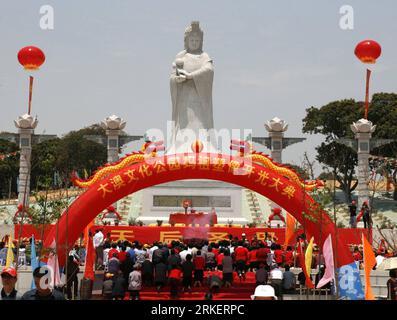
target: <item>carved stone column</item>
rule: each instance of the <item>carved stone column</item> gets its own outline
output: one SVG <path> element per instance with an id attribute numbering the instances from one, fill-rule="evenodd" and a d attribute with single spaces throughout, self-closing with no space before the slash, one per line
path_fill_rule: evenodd
<path id="1" fill-rule="evenodd" d="M 20 154 L 19 182 L 18 185 L 18 203 L 23 204 L 26 208 L 29 204 L 30 186 L 31 160 L 32 144 L 32 137 L 35 129 L 38 123 L 37 119 L 28 114 L 23 115 L 18 117 L 18 119 L 14 121 L 15 125 L 18 129 L 19 138 Z"/>
<path id="2" fill-rule="evenodd" d="M 269 134 L 269 136 L 271 143 L 271 156 L 273 160 L 279 163 L 282 163 L 282 156 L 283 144 L 284 132 L 288 129 L 288 125 L 285 121 L 275 117 L 264 125 Z"/>
<path id="3" fill-rule="evenodd" d="M 108 155 L 107 159 L 108 163 L 112 163 L 119 160 L 119 138 L 121 131 L 126 127 L 126 121 L 119 117 L 115 115 L 111 115 L 105 119 L 101 123 L 101 127 L 106 130 L 107 140 L 107 155 Z"/>
<path id="4" fill-rule="evenodd" d="M 369 169 L 370 141 L 372 134 L 375 130 L 376 126 L 373 126 L 371 121 L 365 119 L 361 119 L 351 125 L 351 130 L 353 131 L 358 142 L 358 173 L 357 171 L 358 183 L 357 189 L 358 193 L 358 207 L 360 208 L 364 201 L 369 201 L 369 189 L 368 187 Z"/>
<path id="5" fill-rule="evenodd" d="M 265 127 L 269 134 L 271 156 L 274 161 L 281 164 L 282 162 L 282 154 L 283 146 L 284 132 L 288 129 L 288 125 L 285 121 L 276 117 L 264 124 Z M 269 206 L 273 209 L 280 206 L 275 203 L 271 201 Z"/>

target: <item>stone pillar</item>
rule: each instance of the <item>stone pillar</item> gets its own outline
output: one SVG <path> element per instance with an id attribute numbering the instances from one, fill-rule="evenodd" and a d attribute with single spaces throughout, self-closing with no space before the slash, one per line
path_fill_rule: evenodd
<path id="1" fill-rule="evenodd" d="M 119 136 L 121 132 L 126 126 L 126 122 L 121 118 L 114 115 L 111 115 L 105 119 L 101 122 L 101 126 L 106 130 L 107 140 L 107 153 L 108 157 L 107 159 L 108 163 L 112 163 L 119 160 Z"/>
<path id="2" fill-rule="evenodd" d="M 37 119 L 28 114 L 23 115 L 18 117 L 18 119 L 14 121 L 15 125 L 18 129 L 20 150 L 20 165 L 19 172 L 18 195 L 18 203 L 23 205 L 27 207 L 29 205 L 30 185 L 31 162 L 32 142 L 32 136 L 36 127 L 38 123 Z"/>
<path id="3" fill-rule="evenodd" d="M 271 156 L 273 160 L 281 164 L 282 162 L 282 154 L 283 144 L 284 132 L 288 129 L 288 125 L 285 121 L 275 117 L 264 125 L 269 134 L 269 136 L 271 143 Z"/>
<path id="4" fill-rule="evenodd" d="M 111 115 L 103 120 L 101 123 L 101 127 L 106 130 L 107 140 L 107 163 L 113 163 L 119 160 L 119 138 L 121 131 L 126 127 L 126 122 L 121 118 L 115 115 Z M 117 209 L 117 202 L 112 205 Z"/>
<path id="5" fill-rule="evenodd" d="M 288 125 L 285 121 L 276 117 L 264 124 L 265 127 L 269 134 L 271 154 L 271 158 L 276 162 L 282 164 L 282 156 L 283 144 L 284 132 L 288 129 Z M 270 204 L 271 209 L 273 209 L 280 206 L 275 203 L 271 201 Z"/>
<path id="6" fill-rule="evenodd" d="M 368 188 L 369 170 L 370 141 L 372 133 L 375 131 L 376 126 L 373 126 L 371 121 L 365 119 L 361 119 L 351 125 L 351 130 L 353 131 L 358 142 L 358 171 L 357 175 L 358 179 L 358 184 L 357 188 L 358 194 L 358 207 L 359 209 L 364 201 L 368 201 L 369 205 L 369 188 Z"/>

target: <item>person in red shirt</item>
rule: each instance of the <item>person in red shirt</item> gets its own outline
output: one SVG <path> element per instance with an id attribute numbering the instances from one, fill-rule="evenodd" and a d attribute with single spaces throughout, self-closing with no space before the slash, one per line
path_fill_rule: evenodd
<path id="1" fill-rule="evenodd" d="M 216 257 L 219 253 L 219 245 L 214 244 L 212 247 L 213 248 L 212 251 L 215 255 Z"/>
<path id="2" fill-rule="evenodd" d="M 276 248 L 274 252 L 274 254 L 275 260 L 279 267 L 280 266 L 283 264 L 283 251 L 281 250 L 281 246 L 280 244 L 276 244 Z"/>
<path id="3" fill-rule="evenodd" d="M 358 262 L 362 261 L 363 258 L 362 257 L 361 253 L 359 252 L 359 248 L 356 246 L 354 249 L 353 257 L 355 261 L 360 261 Z"/>
<path id="4" fill-rule="evenodd" d="M 251 240 L 251 246 L 253 247 L 257 247 L 259 244 L 259 242 L 256 234 L 254 234 L 253 238 Z"/>
<path id="5" fill-rule="evenodd" d="M 112 243 L 111 248 L 108 253 L 108 259 L 111 260 L 109 259 L 113 258 L 113 254 L 115 253 L 118 255 L 116 256 L 118 259 L 119 251 L 117 249 L 117 245 L 116 243 Z"/>
<path id="6" fill-rule="evenodd" d="M 287 248 L 284 257 L 284 261 L 285 259 L 284 265 L 289 265 L 287 266 L 292 267 L 294 263 L 293 251 L 292 250 L 291 246 L 287 246 Z"/>
<path id="7" fill-rule="evenodd" d="M 252 272 L 258 269 L 259 264 L 258 266 L 257 253 L 257 247 L 251 247 L 249 252 L 248 255 L 248 261 L 250 269 Z"/>
<path id="8" fill-rule="evenodd" d="M 239 246 L 235 249 L 234 254 L 235 254 L 236 268 L 239 275 L 241 277 L 244 279 L 245 279 L 245 275 L 246 267 L 248 259 L 248 249 L 245 247 L 244 247 L 242 242 L 239 242 Z"/>
<path id="9" fill-rule="evenodd" d="M 173 265 L 171 270 L 170 271 L 168 277 L 169 275 L 170 293 L 170 299 L 177 298 L 178 294 L 178 287 L 180 283 L 180 278 L 181 280 L 182 273 L 180 269 L 177 265 Z"/>
<path id="10" fill-rule="evenodd" d="M 256 255 L 258 266 L 261 262 L 262 263 L 266 265 L 267 256 L 267 252 L 265 247 L 263 243 L 261 244 L 260 244 L 259 248 L 256 253 Z"/>
<path id="11" fill-rule="evenodd" d="M 193 258 L 193 263 L 195 267 L 194 276 L 194 283 L 193 287 L 198 286 L 202 286 L 204 273 L 205 263 L 205 258 L 202 256 L 201 251 L 202 250 L 198 250 L 196 255 L 194 259 Z"/>
<path id="12" fill-rule="evenodd" d="M 126 260 L 126 256 L 127 252 L 126 253 L 126 248 L 124 245 L 121 247 L 121 251 L 118 254 L 118 258 L 120 262 L 121 263 L 122 263 Z"/>

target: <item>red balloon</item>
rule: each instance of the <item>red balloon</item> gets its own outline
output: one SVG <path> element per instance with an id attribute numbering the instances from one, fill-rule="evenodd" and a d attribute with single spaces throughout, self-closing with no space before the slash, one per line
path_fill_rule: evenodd
<path id="1" fill-rule="evenodd" d="M 381 55 L 381 46 L 376 41 L 372 40 L 365 40 L 359 43 L 358 43 L 355 49 L 355 55 L 364 63 L 375 63 L 377 58 Z"/>
<path id="2" fill-rule="evenodd" d="M 43 64 L 45 60 L 45 56 L 43 51 L 39 48 L 32 46 L 28 46 L 23 48 L 18 52 L 18 60 L 25 70 L 37 70 Z"/>

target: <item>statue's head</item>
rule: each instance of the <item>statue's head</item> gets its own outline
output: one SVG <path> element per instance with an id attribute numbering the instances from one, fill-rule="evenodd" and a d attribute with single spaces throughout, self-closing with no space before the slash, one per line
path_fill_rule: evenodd
<path id="1" fill-rule="evenodd" d="M 184 46 L 186 51 L 190 53 L 200 53 L 202 52 L 203 40 L 203 31 L 200 29 L 198 21 L 193 21 L 189 27 L 185 29 Z"/>

